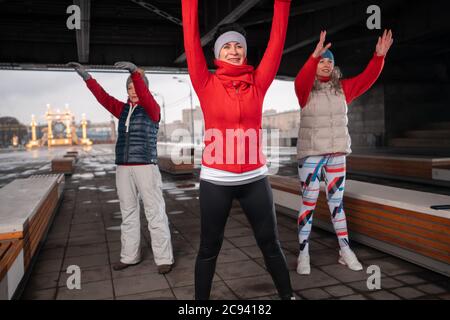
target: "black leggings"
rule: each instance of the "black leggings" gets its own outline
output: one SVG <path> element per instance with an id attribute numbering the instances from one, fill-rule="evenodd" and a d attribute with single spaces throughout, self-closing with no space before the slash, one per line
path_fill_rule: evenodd
<path id="1" fill-rule="evenodd" d="M 266 177 L 251 183 L 237 186 L 222 186 L 200 180 L 200 189 L 201 229 L 201 237 L 200 246 L 196 261 L 195 272 L 195 299 L 200 300 L 207 300 L 210 296 L 211 287 L 216 265 L 216 261 L 222 245 L 224 234 L 224 230 L 231 206 L 234 198 L 238 199 L 252 227 L 257 243 L 263 254 L 266 266 L 274 282 L 281 299 L 290 299 L 292 291 L 286 260 L 279 243 L 272 192 L 268 179 Z"/>

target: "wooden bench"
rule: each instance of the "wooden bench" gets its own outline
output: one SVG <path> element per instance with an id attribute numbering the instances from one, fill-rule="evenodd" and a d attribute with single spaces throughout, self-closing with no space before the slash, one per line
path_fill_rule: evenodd
<path id="1" fill-rule="evenodd" d="M 450 205 L 450 196 L 441 195 L 397 188 L 351 180 L 347 180 L 344 198 L 344 208 L 346 213 L 349 232 L 351 239 L 409 261 L 450 277 L 450 210 L 435 210 L 430 208 L 431 205 Z M 271 176 L 270 180 L 273 191 L 275 204 L 278 211 L 289 215 L 296 219 L 301 205 L 300 186 L 298 178 L 292 177 Z M 321 190 L 316 209 L 314 213 L 313 224 L 323 229 L 334 232 L 325 196 L 324 187 L 322 183 Z"/>
<path id="2" fill-rule="evenodd" d="M 2 205 L 0 212 L 0 242 L 3 249 L 0 259 L 0 288 L 8 287 L 7 291 L 0 291 L 0 299 L 11 299 L 20 282 L 15 281 L 20 273 L 20 280 L 30 268 L 33 260 L 45 237 L 62 196 L 65 182 L 64 175 L 60 174 L 52 175 L 37 175 L 24 179 L 17 179 L 0 189 L 0 201 Z"/>
<path id="3" fill-rule="evenodd" d="M 19 285 L 24 274 L 23 240 L 19 240 L 10 240 L 0 241 L 0 300 L 12 299 L 16 289 Z"/>
<path id="4" fill-rule="evenodd" d="M 432 173 L 433 175 L 433 179 L 437 180 L 450 181 L 450 165 L 444 166 L 446 165 L 440 165 L 433 167 Z"/>
<path id="5" fill-rule="evenodd" d="M 178 156 L 180 161 L 175 161 L 180 163 L 175 163 L 172 159 L 172 155 L 166 155 L 158 157 L 158 163 L 160 170 L 168 173 L 174 175 L 192 175 L 194 171 L 194 152 L 192 148 L 185 149 L 181 149 L 181 150 Z"/>
<path id="6" fill-rule="evenodd" d="M 391 177 L 409 178 L 409 180 L 440 180 L 436 174 L 433 174 L 433 168 L 440 166 L 450 166 L 450 158 L 439 158 L 412 156 L 379 154 L 358 154 L 352 153 L 347 158 L 347 171 L 350 173 L 367 175 L 368 174 Z"/>
<path id="7" fill-rule="evenodd" d="M 51 163 L 52 171 L 54 173 L 63 173 L 67 175 L 70 175 L 74 173 L 75 167 L 75 161 L 73 157 L 68 157 L 70 158 L 54 158 Z"/>

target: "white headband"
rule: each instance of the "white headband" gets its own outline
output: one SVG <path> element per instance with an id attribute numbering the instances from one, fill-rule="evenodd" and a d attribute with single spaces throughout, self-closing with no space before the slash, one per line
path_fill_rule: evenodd
<path id="1" fill-rule="evenodd" d="M 227 43 L 232 42 L 236 42 L 240 43 L 243 47 L 245 52 L 245 55 L 247 55 L 247 45 L 245 37 L 240 33 L 235 31 L 228 31 L 230 32 L 226 32 L 219 36 L 215 43 L 214 47 L 214 51 L 215 57 L 217 60 L 219 57 L 220 52 L 223 46 Z"/>

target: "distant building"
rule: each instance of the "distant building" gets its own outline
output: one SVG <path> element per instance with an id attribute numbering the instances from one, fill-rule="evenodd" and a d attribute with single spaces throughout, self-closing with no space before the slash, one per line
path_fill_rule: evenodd
<path id="1" fill-rule="evenodd" d="M 13 138 L 16 137 L 18 145 L 23 145 L 29 140 L 28 135 L 28 128 L 24 125 L 19 122 L 16 118 L 10 117 L 0 117 L 0 147 L 5 148 L 13 145 Z"/>
<path id="2" fill-rule="evenodd" d="M 280 137 L 279 145 L 288 147 L 292 146 L 296 146 L 300 121 L 300 110 L 295 110 L 282 112 L 278 113 L 275 109 L 269 109 L 263 113 L 262 126 L 263 129 L 279 129 L 279 139 Z"/>

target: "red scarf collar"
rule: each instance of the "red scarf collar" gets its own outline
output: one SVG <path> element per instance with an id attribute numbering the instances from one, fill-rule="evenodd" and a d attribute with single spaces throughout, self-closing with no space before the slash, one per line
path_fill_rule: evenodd
<path id="1" fill-rule="evenodd" d="M 222 80 L 229 81 L 239 81 L 244 82 L 250 84 L 254 83 L 253 79 L 253 75 L 254 67 L 246 64 L 246 59 L 243 65 L 235 65 L 216 59 L 214 62 L 217 67 L 217 69 L 215 73 L 218 78 Z"/>
<path id="2" fill-rule="evenodd" d="M 327 82 L 332 78 L 330 77 L 325 77 L 317 76 L 317 79 L 321 82 Z"/>

